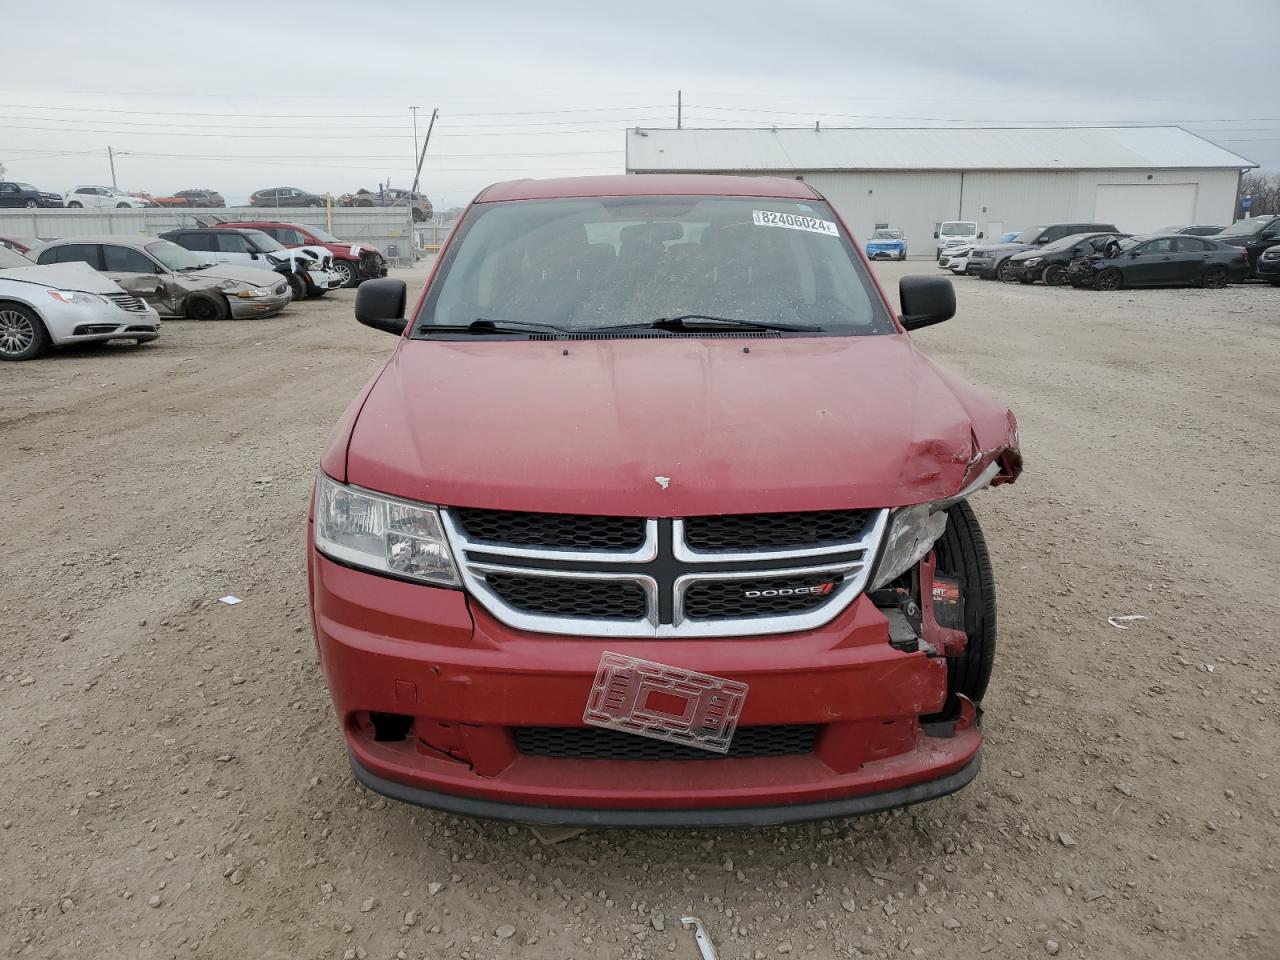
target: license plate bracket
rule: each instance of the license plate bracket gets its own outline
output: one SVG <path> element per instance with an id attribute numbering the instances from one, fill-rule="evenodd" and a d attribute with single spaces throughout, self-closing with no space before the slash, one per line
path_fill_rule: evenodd
<path id="1" fill-rule="evenodd" d="M 748 690 L 746 683 L 606 651 L 602 655 L 583 715 L 583 724 L 610 729 L 723 754 L 728 752 Z"/>

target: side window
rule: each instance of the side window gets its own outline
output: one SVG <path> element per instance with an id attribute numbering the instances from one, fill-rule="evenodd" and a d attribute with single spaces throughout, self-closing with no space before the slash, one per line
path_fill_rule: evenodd
<path id="1" fill-rule="evenodd" d="M 177 242 L 182 246 L 189 250 L 206 252 L 215 250 L 215 244 L 214 237 L 208 233 L 190 233 L 182 236 Z"/>
<path id="2" fill-rule="evenodd" d="M 105 265 L 104 269 L 109 272 L 114 271 L 132 273 L 155 273 L 159 272 L 154 262 L 144 254 L 132 248 L 105 243 L 102 247 Z"/>
<path id="3" fill-rule="evenodd" d="M 76 194 L 83 195 L 90 195 L 96 193 L 92 188 L 84 187 L 79 187 L 75 192 Z"/>
<path id="4" fill-rule="evenodd" d="M 45 251 L 41 254 L 38 262 L 42 264 L 57 263 L 83 262 L 96 269 L 101 269 L 97 244 L 70 243 L 62 245 Z"/>
<path id="5" fill-rule="evenodd" d="M 1171 237 L 1163 237 L 1149 242 L 1142 248 L 1142 252 L 1149 255 L 1154 254 L 1164 255 L 1173 252 L 1175 239 Z"/>
<path id="6" fill-rule="evenodd" d="M 1190 236 L 1180 236 L 1174 239 L 1174 247 L 1177 252 L 1182 253 L 1202 253 L 1209 249 L 1207 245 L 1201 240 Z"/>
<path id="7" fill-rule="evenodd" d="M 248 242 L 244 237 L 238 234 L 227 232 L 219 232 L 216 236 L 216 244 L 218 252 L 241 253 L 250 253 L 250 248 Z"/>
<path id="8" fill-rule="evenodd" d="M 1280 238 L 1280 219 L 1276 219 L 1261 232 L 1261 237 L 1265 239 L 1273 239 Z"/>
<path id="9" fill-rule="evenodd" d="M 8 182 L 0 183 L 0 193 L 13 193 L 17 192 L 16 184 Z"/>

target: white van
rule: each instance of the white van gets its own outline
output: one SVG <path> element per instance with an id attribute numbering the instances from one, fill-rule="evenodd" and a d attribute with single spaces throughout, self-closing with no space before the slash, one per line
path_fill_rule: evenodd
<path id="1" fill-rule="evenodd" d="M 962 245 L 968 246 L 983 238 L 983 233 L 978 231 L 978 226 L 976 222 L 961 221 L 949 221 L 940 223 L 934 233 L 935 243 L 935 259 L 940 260 L 943 250 Z"/>

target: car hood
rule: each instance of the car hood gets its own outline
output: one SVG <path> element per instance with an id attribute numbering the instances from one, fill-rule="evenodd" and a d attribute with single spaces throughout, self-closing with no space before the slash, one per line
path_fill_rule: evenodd
<path id="1" fill-rule="evenodd" d="M 227 264 L 219 264 L 179 274 L 180 276 L 193 277 L 216 281 L 231 281 L 257 287 L 274 287 L 281 279 L 279 274 L 271 270 Z"/>
<path id="2" fill-rule="evenodd" d="M 1031 245 L 1018 243 L 1005 243 L 1001 244 L 977 244 L 972 247 L 973 251 L 991 252 L 996 253 L 1017 252 L 1029 249 Z"/>
<path id="3" fill-rule="evenodd" d="M 118 294 L 125 291 L 106 276 L 83 262 L 76 262 L 13 268 L 0 271 L 0 279 L 20 281 L 65 290 L 97 294 Z"/>
<path id="4" fill-rule="evenodd" d="M 1008 410 L 923 357 L 906 334 L 860 337 L 752 339 L 678 338 L 587 341 L 403 341 L 366 394 L 348 438 L 340 435 L 324 461 L 326 470 L 341 480 L 407 498 L 440 504 L 536 511 L 664 516 L 889 506 L 921 502 L 953 494 L 996 456 L 1018 465 L 1016 423 Z"/>

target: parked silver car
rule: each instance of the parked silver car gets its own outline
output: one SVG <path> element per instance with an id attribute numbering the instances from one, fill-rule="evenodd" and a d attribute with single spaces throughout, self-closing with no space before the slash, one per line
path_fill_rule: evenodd
<path id="1" fill-rule="evenodd" d="M 156 311 L 84 263 L 64 263 L 40 266 L 8 247 L 0 246 L 0 360 L 30 360 L 54 346 L 128 338 L 139 344 L 158 338 L 161 321 Z"/>
<path id="2" fill-rule="evenodd" d="M 167 240 L 138 236 L 103 235 L 60 239 L 43 245 L 31 253 L 39 264 L 83 262 L 104 273 L 126 291 L 144 299 L 163 316 L 204 320 L 239 319 L 270 316 L 280 311 L 292 299 L 288 280 L 271 270 L 213 263 L 208 255 L 192 252 Z"/>

